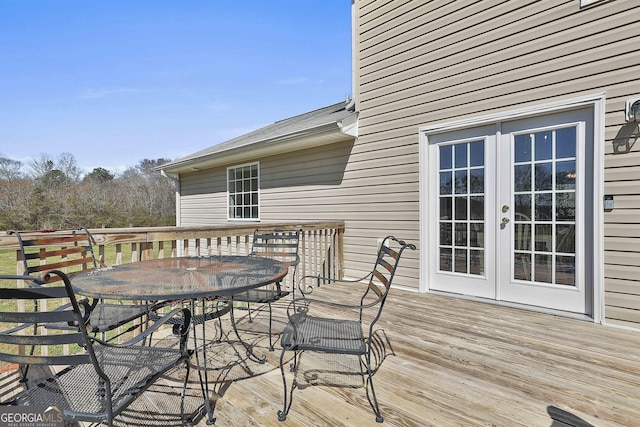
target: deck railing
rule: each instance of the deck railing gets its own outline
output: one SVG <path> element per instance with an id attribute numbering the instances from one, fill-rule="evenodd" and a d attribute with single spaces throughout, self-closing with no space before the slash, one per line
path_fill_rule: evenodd
<path id="1" fill-rule="evenodd" d="M 187 227 L 168 227 L 104 228 L 90 230 L 97 244 L 94 249 L 96 257 L 108 265 L 117 265 L 145 260 L 190 255 L 200 256 L 213 255 L 245 255 L 250 252 L 252 236 L 255 230 L 302 230 L 299 250 L 301 262 L 298 268 L 298 277 L 310 274 L 316 274 L 334 278 L 343 278 L 343 246 L 344 222 L 319 222 L 248 224 Z M 16 272 L 21 275 L 23 268 L 17 238 L 4 232 L 0 237 L 0 249 L 16 249 Z M 290 287 L 294 285 L 286 280 L 283 286 Z"/>
<path id="2" fill-rule="evenodd" d="M 255 230 L 301 230 L 299 253 L 301 261 L 298 267 L 298 277 L 311 274 L 334 278 L 343 278 L 343 244 L 344 222 L 306 222 L 304 223 L 290 223 L 248 224 L 202 227 L 151 227 L 147 228 L 89 229 L 96 242 L 94 248 L 95 256 L 107 265 L 119 265 L 146 260 L 181 256 L 246 255 L 251 251 L 251 241 Z M 0 234 L 0 250 L 15 250 L 16 273 L 20 275 L 24 272 L 22 257 L 16 237 L 5 232 Z M 134 334 L 142 330 L 142 324 L 135 320 L 135 329 L 122 327 L 113 332 L 118 336 L 125 329 Z M 287 275 L 281 286 L 291 289 L 295 285 L 292 281 L 291 275 Z M 68 345 L 64 345 L 62 352 L 68 355 L 70 350 Z M 56 231 L 58 235 L 66 232 Z"/>

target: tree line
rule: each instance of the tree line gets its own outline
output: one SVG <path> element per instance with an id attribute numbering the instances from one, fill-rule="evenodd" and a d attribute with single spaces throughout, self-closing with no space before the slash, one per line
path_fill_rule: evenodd
<path id="1" fill-rule="evenodd" d="M 24 230 L 57 229 L 85 226 L 90 228 L 175 225 L 175 187 L 170 177 L 162 176 L 155 168 L 170 161 L 169 159 L 141 160 L 136 166 L 128 167 L 124 172 L 118 173 L 99 167 L 85 174 L 71 153 L 62 153 L 56 159 L 44 153 L 27 164 L 0 156 L 0 230 Z"/>

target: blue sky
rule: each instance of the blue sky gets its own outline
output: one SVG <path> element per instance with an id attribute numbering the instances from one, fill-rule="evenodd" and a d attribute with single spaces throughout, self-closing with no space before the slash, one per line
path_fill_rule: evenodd
<path id="1" fill-rule="evenodd" d="M 0 0 L 0 156 L 27 163 L 45 153 L 55 159 L 62 151 L 71 153 L 86 172 L 100 166 L 113 171 L 136 165 L 142 159 L 179 158 L 279 120 L 341 101 L 351 90 L 351 35 L 350 0 L 197 0 L 96 1 L 85 0 Z"/>

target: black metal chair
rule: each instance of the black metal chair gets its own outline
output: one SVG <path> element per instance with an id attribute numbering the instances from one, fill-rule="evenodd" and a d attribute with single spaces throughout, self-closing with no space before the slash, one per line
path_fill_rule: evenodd
<path id="1" fill-rule="evenodd" d="M 0 361 L 16 364 L 62 366 L 62 370 L 32 387 L 20 392 L 1 404 L 6 405 L 55 407 L 67 422 L 75 421 L 100 422 L 112 426 L 115 418 L 159 378 L 170 369 L 183 365 L 187 369 L 182 390 L 181 414 L 184 423 L 184 399 L 189 370 L 189 359 L 193 351 L 186 348 L 191 315 L 188 309 L 175 309 L 149 327 L 141 334 L 126 342 L 119 344 L 111 344 L 89 334 L 84 325 L 84 315 L 74 294 L 69 278 L 61 271 L 54 270 L 43 274 L 43 279 L 28 276 L 0 275 Z M 179 314 L 183 314 L 181 325 L 173 327 L 173 332 L 179 336 L 179 348 L 153 347 L 143 344 L 147 337 Z M 68 325 L 67 329 L 48 330 L 43 325 L 62 322 Z M 34 286 L 19 288 L 15 285 L 18 280 L 34 281 Z M 42 303 L 37 310 L 33 310 L 32 300 L 47 301 L 45 310 Z M 56 281 L 56 286 L 42 286 Z M 70 349 L 65 354 L 64 345 L 69 345 Z M 32 352 L 24 350 L 29 348 L 36 349 Z"/>
<path id="2" fill-rule="evenodd" d="M 299 290 L 303 296 L 294 299 L 289 306 L 288 313 L 289 320 L 281 338 L 282 351 L 280 359 L 280 365 L 284 388 L 284 400 L 283 409 L 278 412 L 278 419 L 284 422 L 292 404 L 293 392 L 297 385 L 295 376 L 288 394 L 284 365 L 285 355 L 289 350 L 294 352 L 291 370 L 296 373 L 301 352 L 317 352 L 336 355 L 353 355 L 359 357 L 361 367 L 360 374 L 366 378 L 367 397 L 379 424 L 383 419 L 378 404 L 373 384 L 372 353 L 372 341 L 374 334 L 374 327 L 382 312 L 399 261 L 404 250 L 408 248 L 415 250 L 415 245 L 388 236 L 382 242 L 372 271 L 363 278 L 355 281 L 340 280 L 315 276 L 306 276 L 300 279 Z M 354 287 L 353 296 L 360 295 L 359 303 L 350 304 L 334 302 L 327 299 L 314 297 L 314 291 L 323 285 L 336 282 L 342 282 Z M 340 309 L 340 315 L 335 317 L 320 317 L 313 315 L 311 308 L 319 304 Z M 364 334 L 364 328 L 368 329 L 368 334 Z"/>
<path id="3" fill-rule="evenodd" d="M 93 246 L 96 242 L 88 229 L 84 227 L 68 230 L 45 230 L 34 232 L 27 232 L 9 231 L 8 233 L 16 236 L 20 245 L 20 254 L 25 275 L 39 274 L 44 271 L 55 269 L 63 270 L 70 277 L 80 272 L 93 269 L 106 267 L 106 265 L 96 259 Z M 147 315 L 165 304 L 164 302 L 159 302 L 144 304 L 131 304 L 109 303 L 103 301 L 93 300 L 90 304 L 83 299 L 82 303 L 85 310 L 85 321 L 93 333 L 105 333 Z M 131 324 L 121 335 L 140 326 Z"/>
<path id="4" fill-rule="evenodd" d="M 295 285 L 295 271 L 300 259 L 298 253 L 300 234 L 300 230 L 285 230 L 263 231 L 255 230 L 252 243 L 252 249 L 249 256 L 264 257 L 277 260 L 289 266 L 292 276 L 291 280 L 292 286 L 292 292 Z M 276 283 L 274 288 L 260 288 L 251 290 L 237 294 L 234 294 L 232 298 L 234 302 L 245 302 L 249 311 L 249 322 L 252 322 L 251 313 L 251 304 L 267 304 L 269 311 L 269 347 L 270 351 L 274 350 L 272 339 L 272 308 L 271 304 L 290 294 L 290 291 L 282 288 L 281 283 Z M 232 307 L 231 314 L 232 323 L 235 328 L 235 319 Z"/>

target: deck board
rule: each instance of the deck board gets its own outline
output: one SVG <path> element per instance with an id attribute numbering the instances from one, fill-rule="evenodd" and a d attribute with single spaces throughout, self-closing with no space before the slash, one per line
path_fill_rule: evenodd
<path id="1" fill-rule="evenodd" d="M 374 379 L 379 402 L 386 426 L 553 426 L 548 408 L 560 408 L 594 426 L 636 426 L 640 419 L 640 332 L 632 331 L 563 317 L 438 295 L 414 293 L 393 289 L 378 327 L 376 348 L 379 352 Z M 266 335 L 254 332 L 266 330 L 267 312 L 260 312 L 252 324 L 241 321 L 241 334 L 256 347 L 256 353 L 268 355 L 266 365 L 245 361 L 246 365 L 226 364 L 243 353 L 235 342 L 215 344 L 210 359 L 218 365 L 210 369 L 210 384 L 217 393 L 212 395 L 217 426 L 363 426 L 376 425 L 363 388 L 316 386 L 301 387 L 295 391 L 291 409 L 285 422 L 277 422 L 277 412 L 282 406 L 282 382 L 279 367 L 279 345 L 273 353 L 268 352 Z M 120 425 L 153 425 L 152 408 L 166 412 L 179 407 L 179 397 L 162 384 L 146 393 L 147 402 L 136 403 L 120 421 Z M 193 411 L 201 402 L 195 369 L 191 375 L 189 409 Z M 325 368 L 327 361 L 309 356 L 300 370 Z M 276 329 L 283 327 L 285 301 L 275 306 Z M 336 287 L 332 294 L 341 301 L 348 290 Z M 166 414 L 158 417 L 160 425 L 176 418 Z M 226 318 L 223 328 L 226 334 L 231 330 Z M 200 418 L 197 426 L 206 426 L 205 420 Z M 328 380 L 320 375 L 318 383 Z M 339 382 L 333 375 L 329 380 Z"/>

